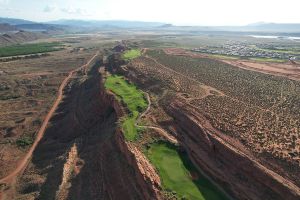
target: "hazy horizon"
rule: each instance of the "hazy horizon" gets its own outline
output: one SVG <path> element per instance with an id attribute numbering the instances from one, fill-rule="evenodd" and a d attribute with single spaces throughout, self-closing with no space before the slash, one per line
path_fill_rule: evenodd
<path id="1" fill-rule="evenodd" d="M 89 0 L 85 1 L 75 0 L 67 0 L 63 1 L 55 0 L 41 0 L 39 1 L 29 0 L 25 2 L 18 0 L 0 0 L 0 17 L 17 18 L 40 22 L 44 22 L 62 19 L 87 20 L 121 20 L 136 21 L 155 22 L 170 23 L 176 25 L 223 26 L 235 26 L 246 25 L 259 22 L 278 23 L 300 23 L 300 13 L 298 9 L 300 2 L 296 0 L 275 1 L 269 0 L 262 2 L 258 0 L 247 1 L 231 0 L 224 1 L 220 0 L 213 0 L 207 1 L 197 0 L 175 1 L 167 0 L 163 1 L 155 0 L 151 1 L 135 0 L 120 1 L 122 0 Z"/>

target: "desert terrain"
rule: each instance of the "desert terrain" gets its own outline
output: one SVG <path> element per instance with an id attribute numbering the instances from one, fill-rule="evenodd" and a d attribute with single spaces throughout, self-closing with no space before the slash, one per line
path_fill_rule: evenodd
<path id="1" fill-rule="evenodd" d="M 70 199 L 86 200 L 95 199 L 163 199 L 174 200 L 178 199 L 205 200 L 245 199 L 295 200 L 300 198 L 300 142 L 299 133 L 300 73 L 298 64 L 289 60 L 282 62 L 252 60 L 248 58 L 233 58 L 193 51 L 197 45 L 222 44 L 225 37 L 212 40 L 208 37 L 178 36 L 154 35 L 134 30 L 133 32 L 109 31 L 87 35 L 73 34 L 47 38 L 42 38 L 20 45 L 6 46 L 0 59 L 0 187 L 0 199 L 6 200 L 53 199 L 63 200 Z M 268 40 L 254 42 L 267 44 Z M 251 44 L 253 39 L 248 38 Z"/>

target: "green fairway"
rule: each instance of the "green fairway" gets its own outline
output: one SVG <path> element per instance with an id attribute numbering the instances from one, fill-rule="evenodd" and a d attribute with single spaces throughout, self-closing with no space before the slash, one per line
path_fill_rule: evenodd
<path id="1" fill-rule="evenodd" d="M 122 128 L 124 132 L 126 140 L 132 141 L 135 140 L 138 134 L 138 130 L 135 126 L 136 119 L 138 118 L 139 113 L 146 109 L 147 105 L 147 101 L 145 99 L 142 91 L 137 89 L 135 85 L 129 83 L 121 76 L 114 75 L 108 77 L 105 82 L 105 87 L 110 90 L 118 96 L 119 100 L 120 100 L 125 104 L 129 111 L 129 115 L 125 117 L 122 121 Z"/>
<path id="2" fill-rule="evenodd" d="M 62 48 L 56 48 L 62 45 L 61 44 L 57 42 L 52 42 L 54 43 L 41 43 L 29 44 L 15 45 L 11 46 L 3 47 L 0 48 L 0 57 L 16 56 L 21 55 L 26 55 L 31 54 L 42 53 L 60 50 Z"/>
<path id="3" fill-rule="evenodd" d="M 126 51 L 125 51 L 122 56 L 123 59 L 126 60 L 130 60 L 138 57 L 141 56 L 141 51 L 138 49 L 134 49 Z"/>
<path id="4" fill-rule="evenodd" d="M 182 154 L 177 151 L 176 147 L 166 143 L 156 143 L 151 145 L 147 152 L 148 157 L 157 169 L 161 178 L 164 190 L 175 191 L 178 197 L 191 200 L 226 200 L 227 198 L 223 193 L 218 190 L 210 181 L 197 172 L 197 171 L 193 165 L 189 160 L 186 155 Z M 192 180 L 191 172 L 193 172 L 194 177 Z"/>

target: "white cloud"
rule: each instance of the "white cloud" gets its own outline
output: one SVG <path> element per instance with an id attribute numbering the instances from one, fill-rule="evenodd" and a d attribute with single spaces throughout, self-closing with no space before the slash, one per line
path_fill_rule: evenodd
<path id="1" fill-rule="evenodd" d="M 11 0 L 0 0 L 0 4 L 8 4 L 10 1 Z"/>
<path id="2" fill-rule="evenodd" d="M 85 9 L 70 7 L 66 8 L 62 8 L 61 11 L 68 14 L 73 15 L 89 16 L 89 14 Z"/>
<path id="3" fill-rule="evenodd" d="M 43 11 L 46 12 L 53 12 L 57 10 L 57 6 L 53 5 L 47 5 L 44 9 Z"/>

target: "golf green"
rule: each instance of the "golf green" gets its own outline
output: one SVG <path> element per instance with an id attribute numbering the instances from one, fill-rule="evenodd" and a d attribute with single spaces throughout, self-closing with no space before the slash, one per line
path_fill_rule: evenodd
<path id="1" fill-rule="evenodd" d="M 164 189 L 175 192 L 179 198 L 194 200 L 224 200 L 228 198 L 225 195 L 205 177 L 199 173 L 188 159 L 187 156 L 182 153 L 179 153 L 175 146 L 165 143 L 153 143 L 147 151 L 147 154 L 150 160 L 154 165 L 157 169 L 161 178 Z"/>

